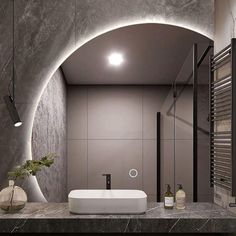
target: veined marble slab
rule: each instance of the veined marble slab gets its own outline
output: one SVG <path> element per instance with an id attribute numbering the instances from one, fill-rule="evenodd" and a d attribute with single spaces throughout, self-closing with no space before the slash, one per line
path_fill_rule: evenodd
<path id="1" fill-rule="evenodd" d="M 165 210 L 162 203 L 149 203 L 147 212 L 145 214 L 137 215 L 75 215 L 70 213 L 69 210 L 68 203 L 28 203 L 24 209 L 21 212 L 13 214 L 7 214 L 0 210 L 0 233 L 5 232 L 58 232 L 65 232 L 72 233 L 74 232 L 89 233 L 115 232 L 120 233 L 124 232 L 131 233 L 136 233 L 143 232 L 147 233 L 162 232 L 162 233 L 169 232 L 183 232 L 187 233 L 196 232 L 208 232 L 229 233 L 236 232 L 236 215 L 212 203 L 188 203 L 185 210 Z"/>

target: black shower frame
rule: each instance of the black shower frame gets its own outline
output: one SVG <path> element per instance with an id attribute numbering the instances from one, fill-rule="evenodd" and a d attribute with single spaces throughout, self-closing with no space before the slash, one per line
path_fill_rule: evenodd
<path id="1" fill-rule="evenodd" d="M 197 54 L 198 47 L 196 43 L 193 44 L 193 50 L 192 48 L 193 56 L 193 69 L 186 82 L 183 86 L 183 89 L 187 86 L 192 78 L 193 78 L 193 201 L 196 202 L 198 201 L 198 120 L 198 112 L 197 108 L 198 102 L 198 69 L 210 51 L 214 46 L 212 41 L 211 40 L 209 44 L 206 48 L 201 55 L 199 59 L 198 58 L 198 52 Z M 157 202 L 161 202 L 161 113 L 157 111 L 157 149 L 156 153 L 157 163 L 157 194 L 156 196 Z M 170 109 L 174 106 L 175 100 L 173 104 L 172 104 Z M 177 84 L 175 80 L 173 84 Z M 179 95 L 181 94 L 183 90 L 179 93 Z"/>
<path id="2" fill-rule="evenodd" d="M 197 202 L 198 200 L 198 108 L 197 110 L 198 104 L 198 69 L 201 65 L 205 58 L 209 52 L 213 47 L 213 42 L 210 42 L 210 43 L 207 47 L 202 54 L 198 60 L 198 47 L 197 43 L 193 44 L 193 70 L 191 74 L 190 78 L 193 77 L 193 202 Z"/>
<path id="3" fill-rule="evenodd" d="M 156 116 L 157 124 L 157 137 L 156 142 L 157 140 L 156 147 L 157 163 L 156 165 L 157 169 L 156 174 L 157 182 L 156 180 L 157 186 L 156 191 L 156 198 L 157 202 L 160 202 L 161 200 L 161 113 L 159 112 L 157 112 L 157 118 Z"/>

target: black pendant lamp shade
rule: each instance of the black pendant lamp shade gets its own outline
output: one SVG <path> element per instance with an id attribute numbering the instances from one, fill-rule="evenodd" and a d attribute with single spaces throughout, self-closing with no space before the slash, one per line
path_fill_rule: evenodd
<path id="1" fill-rule="evenodd" d="M 18 127 L 22 125 L 22 121 L 21 121 L 18 113 L 13 100 L 10 96 L 6 95 L 8 96 L 4 96 L 4 99 L 7 106 L 8 111 L 13 122 L 15 127 Z"/>

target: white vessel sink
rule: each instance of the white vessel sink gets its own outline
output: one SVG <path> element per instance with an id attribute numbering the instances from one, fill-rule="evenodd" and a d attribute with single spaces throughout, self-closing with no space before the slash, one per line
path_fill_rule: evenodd
<path id="1" fill-rule="evenodd" d="M 113 190 L 72 190 L 69 194 L 68 198 L 69 204 L 69 209 L 71 213 L 82 214 L 140 214 L 145 212 L 147 208 L 147 197 L 146 193 L 140 190 L 119 190 L 115 189 Z"/>

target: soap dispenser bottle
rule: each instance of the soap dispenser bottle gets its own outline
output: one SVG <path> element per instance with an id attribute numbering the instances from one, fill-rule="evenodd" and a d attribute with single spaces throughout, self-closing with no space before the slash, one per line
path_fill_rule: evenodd
<path id="1" fill-rule="evenodd" d="M 173 209 L 174 205 L 174 196 L 172 192 L 171 193 L 171 188 L 169 184 L 167 184 L 167 190 L 164 196 L 164 208 L 167 209 Z"/>
<path id="2" fill-rule="evenodd" d="M 184 191 L 183 192 L 183 188 L 181 184 L 178 184 L 178 189 L 176 193 L 176 199 L 175 197 L 176 201 L 176 209 L 185 209 L 185 203 L 186 195 Z"/>

